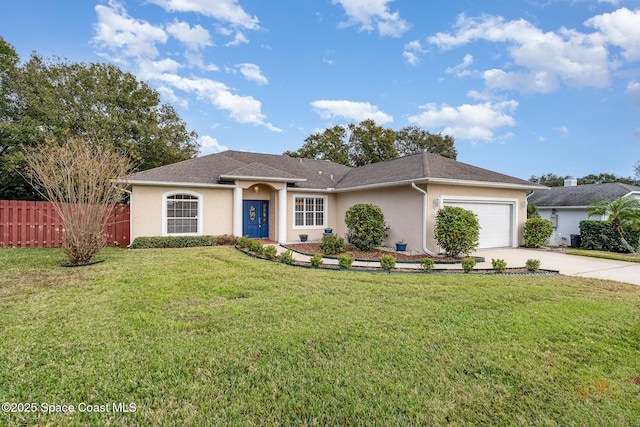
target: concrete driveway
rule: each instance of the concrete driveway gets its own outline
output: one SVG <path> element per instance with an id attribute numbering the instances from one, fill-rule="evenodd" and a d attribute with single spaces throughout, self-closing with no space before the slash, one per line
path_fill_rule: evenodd
<path id="1" fill-rule="evenodd" d="M 547 250 L 512 248 L 501 249 L 481 250 L 475 254 L 485 258 L 489 269 L 492 258 L 505 260 L 508 267 L 515 267 L 524 266 L 527 259 L 539 259 L 541 263 L 540 268 L 544 269 L 557 270 L 563 275 L 584 277 L 611 280 L 640 285 L 640 263 L 635 263 L 602 259 L 571 255 Z"/>

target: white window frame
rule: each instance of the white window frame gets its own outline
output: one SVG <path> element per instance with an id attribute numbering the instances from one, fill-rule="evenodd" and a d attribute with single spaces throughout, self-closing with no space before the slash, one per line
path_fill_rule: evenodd
<path id="1" fill-rule="evenodd" d="M 196 192 L 185 190 L 176 190 L 167 192 L 162 195 L 163 200 L 162 207 L 162 236 L 191 236 L 202 235 L 203 221 L 203 199 L 202 194 Z M 168 221 L 167 210 L 168 198 L 174 196 L 182 194 L 197 197 L 198 209 L 197 218 L 197 233 L 168 233 Z"/>
<path id="2" fill-rule="evenodd" d="M 303 194 L 293 194 L 292 220 L 293 230 L 302 230 L 323 229 L 327 227 L 328 221 L 328 197 L 325 195 Z M 305 225 L 296 225 L 296 198 L 308 199 L 310 198 L 314 199 L 314 207 L 315 205 L 315 199 L 323 199 L 323 221 L 322 225 L 311 225 L 313 226 Z M 303 211 L 303 216 L 306 222 L 306 211 Z M 306 199 L 303 205 L 306 206 Z"/>

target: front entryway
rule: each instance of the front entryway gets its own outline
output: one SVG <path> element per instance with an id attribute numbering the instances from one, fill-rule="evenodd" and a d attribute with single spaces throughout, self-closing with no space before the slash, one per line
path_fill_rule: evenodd
<path id="1" fill-rule="evenodd" d="M 243 236 L 247 236 L 250 238 L 269 238 L 269 224 L 268 220 L 269 216 L 269 201 L 263 200 L 243 200 Z"/>

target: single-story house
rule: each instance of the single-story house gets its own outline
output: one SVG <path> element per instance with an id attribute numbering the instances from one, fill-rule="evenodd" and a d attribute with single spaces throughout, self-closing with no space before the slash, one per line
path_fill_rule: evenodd
<path id="1" fill-rule="evenodd" d="M 481 227 L 479 248 L 516 247 L 521 243 L 523 225 L 526 218 L 526 191 L 546 189 L 540 185 L 436 155 L 423 153 L 354 168 L 327 161 L 295 158 L 279 155 L 233 151 L 225 151 L 137 173 L 129 178 L 128 183 L 131 193 L 131 237 L 181 235 L 214 235 L 229 234 L 274 240 L 283 243 L 300 241 L 299 234 L 307 234 L 310 240 L 320 240 L 325 228 L 333 228 L 338 235 L 346 236 L 345 213 L 355 203 L 373 203 L 382 209 L 389 229 L 385 244 L 392 246 L 396 241 L 405 240 L 409 250 L 438 254 L 440 250 L 434 239 L 434 218 L 438 209 L 446 205 L 460 206 L 474 211 L 478 216 Z"/>
<path id="2" fill-rule="evenodd" d="M 554 228 L 554 234 L 551 239 L 551 243 L 557 245 L 571 245 L 571 235 L 580 235 L 579 225 L 580 221 L 588 219 L 599 220 L 606 220 L 607 218 L 592 216 L 590 219 L 585 209 L 596 201 L 610 201 L 622 197 L 632 197 L 640 199 L 640 187 L 619 183 L 577 185 L 576 178 L 570 178 L 565 180 L 563 187 L 553 187 L 543 191 L 533 191 L 528 197 L 528 204 L 536 206 L 541 217 L 552 221 Z"/>

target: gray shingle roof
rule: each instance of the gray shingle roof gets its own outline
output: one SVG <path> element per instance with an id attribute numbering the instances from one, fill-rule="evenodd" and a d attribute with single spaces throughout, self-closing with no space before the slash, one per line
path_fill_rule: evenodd
<path id="1" fill-rule="evenodd" d="M 269 178 L 296 182 L 296 187 L 319 189 L 333 188 L 339 180 L 351 169 L 347 166 L 325 161 L 309 159 L 297 159 L 282 155 L 243 152 L 230 150 L 223 152 L 204 156 L 140 172 L 135 174 L 128 179 L 129 183 L 144 182 L 153 182 L 187 184 L 191 183 L 200 184 L 218 184 L 221 176 L 244 176 L 248 178 Z"/>
<path id="2" fill-rule="evenodd" d="M 619 183 L 609 183 L 605 184 L 597 184 L 583 185 L 564 187 L 553 187 L 544 191 L 536 191 L 528 197 L 528 204 L 543 207 L 590 206 L 594 201 L 607 200 L 614 200 L 631 192 L 640 192 L 640 187 Z"/>
<path id="3" fill-rule="evenodd" d="M 436 179 L 455 181 L 469 181 L 526 186 L 532 188 L 544 188 L 528 181 L 502 174 L 430 153 L 421 153 L 355 168 L 350 171 L 339 183 L 335 188 L 342 189 L 405 181 Z"/>
<path id="4" fill-rule="evenodd" d="M 333 188 L 340 190 L 362 187 L 432 179 L 436 180 L 481 182 L 521 186 L 529 188 L 547 188 L 521 179 L 509 176 L 429 153 L 422 153 L 355 168 L 320 160 L 292 158 L 288 156 L 234 151 L 229 150 L 137 173 L 128 179 L 130 183 L 153 182 L 196 184 L 218 184 L 223 177 L 269 178 L 294 182 L 296 188 L 321 189 Z"/>

